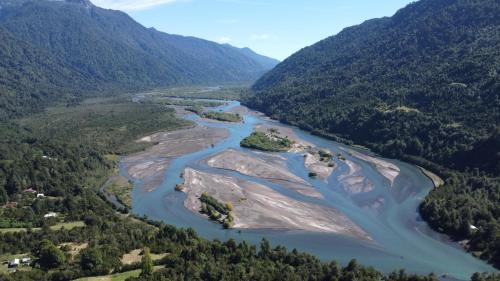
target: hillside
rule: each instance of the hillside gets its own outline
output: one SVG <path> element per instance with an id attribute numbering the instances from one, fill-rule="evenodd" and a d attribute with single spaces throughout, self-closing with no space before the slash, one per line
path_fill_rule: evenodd
<path id="1" fill-rule="evenodd" d="M 278 119 L 335 139 L 365 145 L 386 156 L 400 158 L 426 167 L 448 179 L 446 186 L 431 193 L 422 206 L 421 214 L 435 229 L 449 234 L 458 239 L 471 239 L 470 249 L 500 267 L 500 229 L 498 219 L 500 212 L 500 151 L 499 127 L 500 121 L 500 19 L 500 3 L 496 1 L 473 1 L 423 0 L 409 5 L 390 18 L 375 19 L 347 29 L 296 53 L 259 79 L 253 86 L 253 93 L 244 103 Z M 471 224 L 480 227 L 475 233 L 468 230 Z"/>
<path id="2" fill-rule="evenodd" d="M 252 81 L 274 66 L 260 60 L 266 58 L 255 54 L 248 55 L 232 47 L 196 38 L 166 34 L 152 29 L 147 29 L 122 12 L 102 9 L 93 5 L 88 0 L 44 1 L 21 1 L 1 0 L 0 5 L 0 26 L 2 33 L 9 32 L 9 38 L 0 42 L 3 49 L 19 46 L 17 50 L 27 47 L 29 53 L 38 53 L 30 59 L 20 56 L 13 58 L 8 53 L 7 58 L 15 61 L 3 63 L 6 72 L 23 77 L 15 67 L 31 68 L 31 79 L 22 83 L 4 79 L 1 86 L 11 90 L 16 89 L 20 91 L 11 98 L 3 96 L 0 104 L 2 115 L 11 116 L 20 111 L 33 110 L 22 106 L 39 106 L 66 96 L 75 96 L 114 91 L 129 91 L 148 88 L 201 84 Z M 27 89 L 46 87 L 50 88 L 45 94 L 38 91 L 28 93 Z M 43 69 L 37 66 L 49 61 L 56 67 Z M 40 100 L 37 104 L 31 103 L 32 99 Z M 39 84 L 44 79 L 47 85 Z M 50 84 L 46 77 L 51 77 Z M 68 75 L 61 75 L 61 71 Z M 75 79 L 82 83 L 75 83 Z"/>

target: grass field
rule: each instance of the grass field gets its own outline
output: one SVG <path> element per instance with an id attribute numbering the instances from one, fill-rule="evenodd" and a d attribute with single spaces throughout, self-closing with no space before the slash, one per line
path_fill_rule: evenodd
<path id="1" fill-rule="evenodd" d="M 85 223 L 82 221 L 74 221 L 76 222 L 71 222 L 59 223 L 50 227 L 53 230 L 59 230 L 63 228 L 66 229 L 72 229 L 78 227 L 85 227 Z M 1 230 L 0 228 L 0 233 L 9 233 L 22 232 L 27 231 L 27 228 L 2 228 Z M 32 228 L 33 231 L 38 231 L 42 228 Z"/>
<path id="2" fill-rule="evenodd" d="M 138 263 L 141 261 L 142 257 L 142 249 L 138 249 L 131 251 L 131 252 L 124 255 L 123 256 L 121 260 L 122 263 L 125 264 L 131 264 Z M 151 259 L 154 261 L 161 259 L 167 255 L 168 254 L 149 254 L 151 255 Z"/>

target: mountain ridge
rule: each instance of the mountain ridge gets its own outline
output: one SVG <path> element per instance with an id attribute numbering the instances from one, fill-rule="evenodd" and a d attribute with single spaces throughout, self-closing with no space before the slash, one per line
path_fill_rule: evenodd
<path id="1" fill-rule="evenodd" d="M 420 206 L 420 213 L 433 228 L 458 240 L 469 240 L 468 250 L 479 252 L 481 257 L 500 267 L 500 243 L 498 215 L 500 211 L 500 70 L 500 5 L 499 1 L 457 0 L 422 0 L 410 4 L 389 18 L 374 19 L 346 29 L 296 53 L 262 76 L 252 87 L 252 94 L 246 97 L 243 103 L 276 119 L 340 141 L 361 144 L 387 157 L 402 159 L 429 169 L 446 179 L 445 186 L 432 191 Z M 478 231 L 470 232 L 470 225 L 478 227 Z"/>
<path id="2" fill-rule="evenodd" d="M 15 42 L 21 42 L 50 56 L 50 60 L 56 62 L 73 73 L 84 82 L 72 88 L 71 83 L 58 83 L 68 85 L 65 92 L 72 92 L 79 98 L 101 92 L 132 91 L 162 87 L 253 81 L 270 68 L 269 64 L 264 64 L 255 57 L 250 56 L 236 49 L 203 39 L 169 34 L 146 28 L 133 20 L 130 16 L 123 12 L 99 8 L 87 0 L 43 1 L 24 0 L 18 1 L 2 0 L 0 4 L 0 27 L 12 35 L 7 38 L 15 38 Z M 35 102 L 18 101 L 19 107 L 12 108 L 13 101 L 3 96 L 0 100 L 0 109 L 4 117 L 23 111 L 22 103 L 37 107 Z M 71 98 L 71 96 L 53 89 L 47 94 L 43 94 L 38 91 L 34 93 L 41 107 L 64 96 Z M 12 82 L 3 86 L 12 89 L 24 87 Z M 21 98 L 32 99 L 32 94 L 20 91 Z M 38 75 L 45 76 L 51 73 L 44 73 L 39 69 Z M 26 61 L 15 64 L 31 64 Z"/>

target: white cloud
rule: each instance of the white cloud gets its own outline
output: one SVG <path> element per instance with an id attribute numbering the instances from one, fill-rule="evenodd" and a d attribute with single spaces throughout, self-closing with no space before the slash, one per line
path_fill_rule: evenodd
<path id="1" fill-rule="evenodd" d="M 174 3 L 180 0 L 90 0 L 97 6 L 105 8 L 118 10 L 129 11 L 144 10 L 155 6 Z"/>
<path id="2" fill-rule="evenodd" d="M 272 36 L 268 34 L 252 34 L 250 37 L 250 39 L 254 41 L 261 40 L 266 40 L 271 38 Z"/>
<path id="3" fill-rule="evenodd" d="M 228 43 L 232 41 L 233 40 L 229 37 L 226 36 L 222 36 L 218 38 L 217 39 L 216 41 L 222 44 Z"/>

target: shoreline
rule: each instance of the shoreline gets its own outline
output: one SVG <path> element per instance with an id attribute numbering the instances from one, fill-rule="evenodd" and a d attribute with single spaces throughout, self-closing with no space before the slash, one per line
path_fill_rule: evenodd
<path id="1" fill-rule="evenodd" d="M 434 186 L 434 188 L 438 188 L 444 185 L 445 183 L 445 181 L 440 177 L 434 173 L 418 165 L 414 165 L 419 168 L 424 175 L 431 180 Z"/>

